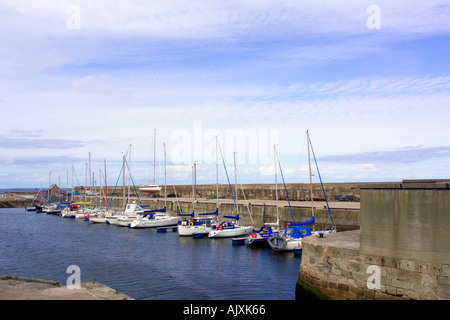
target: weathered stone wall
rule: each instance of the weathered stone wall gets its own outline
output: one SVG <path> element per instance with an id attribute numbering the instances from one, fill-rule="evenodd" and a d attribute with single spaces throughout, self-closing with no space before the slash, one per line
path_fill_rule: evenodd
<path id="1" fill-rule="evenodd" d="M 303 243 L 303 251 L 300 269 L 298 286 L 300 291 L 300 284 L 306 285 L 333 299 L 370 300 L 401 300 L 406 299 L 425 300 L 450 299 L 450 266 L 446 264 L 423 261 L 373 255 L 361 253 L 359 246 L 359 230 L 326 235 L 323 239 L 315 237 L 308 237 Z M 379 271 L 379 283 L 374 278 Z M 343 239 L 347 241 L 338 241 Z"/>
<path id="2" fill-rule="evenodd" d="M 342 200 L 359 201 L 360 195 L 360 187 L 368 183 L 323 183 L 324 189 L 329 201 L 338 201 Z M 271 184 L 245 184 L 238 187 L 238 198 L 243 198 L 245 193 L 246 199 L 275 200 L 275 185 Z M 299 183 L 287 183 L 286 188 L 290 201 L 305 201 L 310 200 L 310 185 Z M 171 186 L 167 185 L 167 197 L 175 197 L 175 193 L 178 198 L 193 198 L 192 185 L 181 185 Z M 196 196 L 199 198 L 207 198 L 216 197 L 216 184 L 209 185 L 196 185 Z M 312 184 L 314 199 L 318 201 L 324 199 L 322 187 L 319 183 Z M 229 186 L 223 184 L 219 186 L 219 198 L 232 199 L 231 192 Z M 122 186 L 112 187 L 114 186 L 108 186 L 108 194 L 111 195 L 114 191 L 116 196 L 122 196 Z M 279 183 L 278 187 L 279 199 L 287 199 L 284 185 Z M 164 186 L 160 193 L 160 197 L 164 197 Z M 75 190 L 83 192 L 78 186 Z M 134 186 L 131 191 L 134 195 Z M 125 192 L 129 192 L 127 186 Z M 233 193 L 235 191 L 233 185 Z M 242 192 L 244 189 L 244 195 Z"/>
<path id="3" fill-rule="evenodd" d="M 252 223 L 251 218 L 253 219 L 253 223 L 257 228 L 268 222 L 276 222 L 277 213 L 275 205 L 269 205 L 250 203 L 248 207 L 244 204 L 239 204 L 240 219 L 242 225 L 248 225 Z M 359 228 L 359 209 L 331 209 L 333 221 L 339 230 L 351 230 Z M 289 206 L 279 206 L 280 227 L 284 228 L 293 221 L 299 222 L 311 219 L 311 209 L 306 202 L 304 207 L 292 207 L 292 215 Z M 167 210 L 173 213 L 177 213 L 177 206 L 179 206 L 184 214 L 192 212 L 192 201 L 177 201 L 172 198 L 167 200 Z M 329 217 L 328 210 L 315 208 L 316 227 L 319 227 L 332 225 Z M 236 209 L 232 200 L 224 202 L 222 200 L 219 206 L 219 217 L 226 215 L 236 215 Z M 214 212 L 217 206 L 215 202 L 200 202 L 195 202 L 195 213 L 201 213 Z M 154 209 L 160 209 L 164 207 L 164 199 L 142 200 L 142 205 L 149 205 Z M 117 199 L 113 205 L 119 208 L 122 206 L 122 199 Z"/>
<path id="4" fill-rule="evenodd" d="M 345 232 L 327 235 L 323 238 L 309 237 L 304 239 L 302 260 L 299 275 L 298 288 L 306 285 L 335 299 L 450 299 L 450 238 L 448 234 L 450 227 L 450 194 L 449 183 L 445 181 L 405 181 L 401 184 L 386 186 L 378 185 L 361 189 L 361 230 Z"/>

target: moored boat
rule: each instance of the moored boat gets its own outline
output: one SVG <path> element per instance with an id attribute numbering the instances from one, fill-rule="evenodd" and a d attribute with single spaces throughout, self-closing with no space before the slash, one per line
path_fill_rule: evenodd
<path id="1" fill-rule="evenodd" d="M 130 222 L 129 226 L 132 228 L 152 228 L 161 227 L 176 226 L 178 222 L 178 217 L 171 216 L 165 213 L 167 208 L 165 208 L 161 210 L 153 210 L 153 212 L 146 212 L 144 215 L 137 217 Z"/>
<path id="2" fill-rule="evenodd" d="M 189 219 L 179 220 L 177 228 L 178 234 L 181 236 L 191 236 L 198 235 L 203 234 L 201 235 L 206 235 L 210 232 L 215 221 L 215 218 L 218 214 L 218 208 L 214 213 L 202 213 L 198 216 L 194 218 L 194 212 L 190 215 L 193 218 Z"/>

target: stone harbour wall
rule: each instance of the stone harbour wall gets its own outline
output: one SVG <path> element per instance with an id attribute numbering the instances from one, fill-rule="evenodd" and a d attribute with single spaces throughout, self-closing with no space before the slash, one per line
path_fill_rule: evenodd
<path id="1" fill-rule="evenodd" d="M 448 181 L 405 181 L 395 186 L 369 186 L 361 191 L 360 230 L 327 234 L 322 238 L 314 236 L 304 238 L 302 258 L 297 285 L 298 299 L 306 291 L 314 291 L 332 299 L 367 299 L 386 300 L 399 299 L 432 300 L 450 299 L 450 244 L 448 232 L 450 228 L 450 190 Z"/>

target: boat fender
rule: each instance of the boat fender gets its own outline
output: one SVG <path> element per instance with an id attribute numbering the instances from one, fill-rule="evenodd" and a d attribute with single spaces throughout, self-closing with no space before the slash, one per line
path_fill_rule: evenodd
<path id="1" fill-rule="evenodd" d="M 251 233 L 252 238 L 257 238 L 257 234 L 253 232 L 252 235 Z"/>
<path id="2" fill-rule="evenodd" d="M 189 222 L 188 226 L 189 224 L 189 226 L 193 226 L 193 222 Z"/>

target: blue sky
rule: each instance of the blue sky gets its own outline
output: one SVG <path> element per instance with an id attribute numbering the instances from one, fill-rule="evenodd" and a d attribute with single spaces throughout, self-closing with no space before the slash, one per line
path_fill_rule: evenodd
<path id="1" fill-rule="evenodd" d="M 157 182 L 163 183 L 163 142 L 167 146 L 168 184 L 191 184 L 191 163 L 198 161 L 197 183 L 215 183 L 215 135 L 219 139 L 229 171 L 233 165 L 233 151 L 237 151 L 238 179 L 244 183 L 273 183 L 273 144 L 277 145 L 286 182 L 308 182 L 305 131 L 309 130 L 324 182 L 393 181 L 418 178 L 450 178 L 450 4 L 446 1 L 302 1 L 286 0 L 208 1 L 204 0 L 184 1 L 99 1 L 1 0 L 0 5 L 0 188 L 46 186 L 52 170 L 52 181 L 66 186 L 74 167 L 79 183 L 84 184 L 86 163 L 91 152 L 92 170 L 97 178 L 107 161 L 108 183 L 114 183 L 119 173 L 123 153 L 132 145 L 130 162 L 133 178 L 137 185 L 153 181 L 153 141 L 156 128 Z M 225 184 L 226 179 L 222 169 L 220 181 Z"/>

